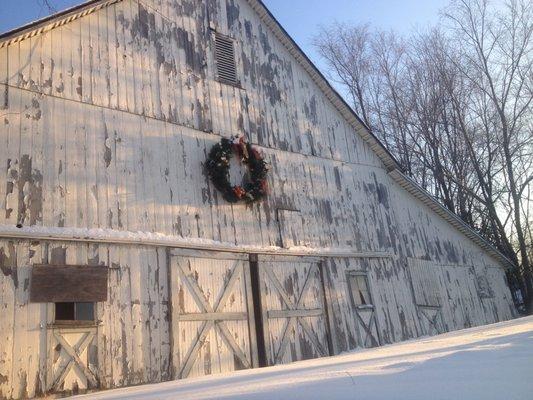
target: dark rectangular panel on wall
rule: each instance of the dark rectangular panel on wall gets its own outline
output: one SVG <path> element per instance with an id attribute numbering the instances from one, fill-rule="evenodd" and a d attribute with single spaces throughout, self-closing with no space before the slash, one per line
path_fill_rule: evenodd
<path id="1" fill-rule="evenodd" d="M 234 43 L 232 39 L 219 33 L 215 33 L 215 51 L 217 70 L 217 77 L 220 82 L 235 85 L 239 83 L 238 81 L 236 67 Z"/>
<path id="2" fill-rule="evenodd" d="M 107 290 L 108 268 L 103 266 L 85 266 L 63 265 L 34 265 L 32 269 L 30 292 L 30 302 L 102 302 L 107 300 Z"/>

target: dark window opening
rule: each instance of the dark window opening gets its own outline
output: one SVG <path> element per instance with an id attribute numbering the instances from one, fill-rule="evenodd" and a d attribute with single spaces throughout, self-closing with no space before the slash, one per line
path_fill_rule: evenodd
<path id="1" fill-rule="evenodd" d="M 348 274 L 348 282 L 349 288 L 351 292 L 351 296 L 353 303 L 354 307 L 367 306 L 371 306 L 372 302 L 368 283 L 367 276 L 363 274 Z"/>
<path id="2" fill-rule="evenodd" d="M 55 304 L 55 321 L 94 321 L 94 303 L 88 302 L 59 302 Z"/>

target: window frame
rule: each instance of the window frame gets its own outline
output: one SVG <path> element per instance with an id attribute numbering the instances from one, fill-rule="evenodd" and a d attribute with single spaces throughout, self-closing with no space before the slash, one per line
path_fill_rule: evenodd
<path id="1" fill-rule="evenodd" d="M 62 323 L 66 321 L 73 322 L 78 322 L 82 323 L 91 322 L 95 322 L 96 313 L 95 312 L 96 306 L 96 302 L 55 302 L 54 305 L 54 323 Z M 57 310 L 58 304 L 73 304 L 73 319 L 57 319 Z M 92 319 L 77 319 L 78 309 L 78 305 L 82 304 L 90 304 L 92 307 Z"/>
<path id="2" fill-rule="evenodd" d="M 367 272 L 363 271 L 347 271 L 346 278 L 347 286 L 351 303 L 353 308 L 357 310 L 368 309 L 374 309 L 373 294 L 370 285 L 370 281 Z M 351 281 L 355 279 L 357 283 L 357 288 L 360 289 L 358 279 L 359 277 L 363 277 L 366 287 L 366 291 L 368 294 L 368 299 L 366 304 L 357 304 L 354 297 L 354 293 Z"/>
<path id="3" fill-rule="evenodd" d="M 81 328 L 94 327 L 98 326 L 100 322 L 97 318 L 97 312 L 98 302 L 57 302 L 57 303 L 49 303 L 49 314 L 52 318 L 51 317 L 52 322 L 48 324 L 48 328 Z M 93 304 L 93 319 L 89 320 L 78 320 L 56 319 L 56 304 L 59 303 L 69 303 L 74 304 L 74 318 L 76 318 L 76 303 L 89 303 Z"/>

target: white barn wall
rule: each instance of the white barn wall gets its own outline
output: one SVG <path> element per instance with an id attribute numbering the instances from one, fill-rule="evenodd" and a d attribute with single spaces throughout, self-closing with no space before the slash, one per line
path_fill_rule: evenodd
<path id="1" fill-rule="evenodd" d="M 346 284 L 346 271 L 367 271 L 373 295 L 379 340 L 383 344 L 419 336 L 425 333 L 413 295 L 409 265 L 411 258 L 435 271 L 443 302 L 442 323 L 445 331 L 512 318 L 515 313 L 502 264 L 395 183 L 380 159 L 361 137 L 363 128 L 354 129 L 328 99 L 306 71 L 255 12 L 250 1 L 212 0 L 200 3 L 192 0 L 123 0 L 31 38 L 0 47 L 0 167 L 0 225 L 13 225 L 154 232 L 186 238 L 207 239 L 242 246 L 282 246 L 277 209 L 298 210 L 301 221 L 291 228 L 300 243 L 315 248 L 349 248 L 356 252 L 380 252 L 391 256 L 379 259 L 333 258 L 324 261 L 333 346 L 336 352 L 360 346 Z M 102 388 L 172 379 L 167 250 L 163 247 L 5 239 L 0 243 L 0 288 L 0 399 L 39 395 L 50 371 L 47 358 L 46 326 L 52 319 L 48 306 L 28 302 L 29 266 L 36 263 L 104 264 L 110 267 L 108 302 L 98 304 L 97 361 Z M 204 174 L 201 167 L 211 147 L 223 137 L 245 133 L 273 165 L 269 175 L 270 194 L 263 202 L 249 206 L 225 203 Z M 210 27 L 235 39 L 241 87 L 227 86 L 216 81 Z M 480 299 L 475 276 L 487 275 L 494 296 Z"/>
<path id="2" fill-rule="evenodd" d="M 22 241 L 1 240 L 0 253 L 2 257 L 2 271 L 0 305 L 1 312 L 0 337 L 0 398 L 31 398 L 48 390 L 46 374 L 54 373 L 50 363 L 59 356 L 54 343 L 48 343 L 50 329 L 48 325 L 54 323 L 50 305 L 29 302 L 29 284 L 31 265 L 40 263 L 51 264 L 106 265 L 110 267 L 108 301 L 97 305 L 97 319 L 101 321 L 96 337 L 89 346 L 93 355 L 89 363 L 93 364 L 102 388 L 170 380 L 170 350 L 167 263 L 166 249 L 146 246 L 109 245 L 84 243 Z"/>

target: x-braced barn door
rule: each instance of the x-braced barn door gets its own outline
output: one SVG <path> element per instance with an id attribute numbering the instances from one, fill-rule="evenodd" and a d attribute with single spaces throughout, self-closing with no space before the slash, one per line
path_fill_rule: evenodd
<path id="1" fill-rule="evenodd" d="M 331 355 L 328 328 L 328 322 L 320 260 L 315 258 L 268 256 L 258 256 L 258 274 L 260 285 L 260 297 L 266 355 L 266 360 L 268 365 L 282 364 L 294 361 L 314 358 Z"/>
<path id="2" fill-rule="evenodd" d="M 96 327 L 88 327 L 86 328 L 54 328 L 48 330 L 48 347 L 49 351 L 48 362 L 47 390 L 55 392 L 74 391 L 88 389 L 95 389 L 98 385 L 98 380 L 95 372 L 97 368 L 96 361 Z"/>
<path id="3" fill-rule="evenodd" d="M 366 348 L 375 347 L 380 345 L 377 323 L 377 319 L 370 288 L 368 276 L 365 272 L 353 271 L 348 271 L 347 276 L 347 282 L 349 290 L 352 307 L 354 311 L 355 323 L 357 329 L 358 341 L 358 346 Z"/>
<path id="4" fill-rule="evenodd" d="M 429 306 L 417 305 L 417 308 L 419 319 L 423 334 L 431 336 L 439 334 L 444 332 L 441 321 L 442 317 L 440 307 L 435 307 Z"/>
<path id="5" fill-rule="evenodd" d="M 173 356 L 173 378 L 182 378 L 200 376 L 249 368 L 257 365 L 257 357 L 254 342 L 255 332 L 253 322 L 253 307 L 251 303 L 248 255 L 180 250 L 174 250 L 171 257 L 170 277 L 171 281 Z"/>

